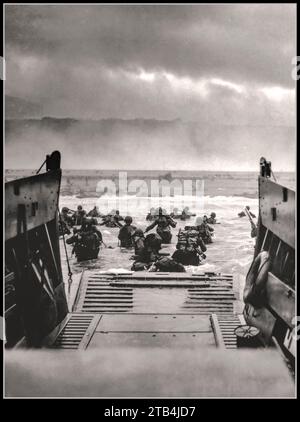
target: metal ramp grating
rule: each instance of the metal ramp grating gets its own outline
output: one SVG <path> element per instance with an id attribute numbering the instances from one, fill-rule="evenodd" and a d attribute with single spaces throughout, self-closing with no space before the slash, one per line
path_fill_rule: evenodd
<path id="1" fill-rule="evenodd" d="M 77 309 L 83 312 L 103 313 L 112 312 L 127 312 L 133 309 L 133 292 L 132 288 L 111 286 L 110 281 L 108 277 L 94 276 L 89 276 L 83 288 L 82 294 L 77 304 Z"/>
<path id="2" fill-rule="evenodd" d="M 232 315 L 216 314 L 211 314 L 211 322 L 212 326 L 215 336 L 217 346 L 222 348 L 231 349 L 237 349 L 237 343 L 236 336 L 234 332 L 235 328 L 240 325 L 245 323 L 242 316 L 231 314 Z"/>
<path id="3" fill-rule="evenodd" d="M 149 272 L 117 275 L 86 272 L 83 278 L 79 294 L 74 308 L 77 312 L 101 314 L 109 313 L 194 313 L 206 315 L 217 314 L 234 314 L 235 295 L 233 289 L 233 275 L 210 273 L 199 274 L 175 273 L 153 273 Z"/>
<path id="4" fill-rule="evenodd" d="M 221 314 L 233 314 L 233 304 L 235 300 L 235 296 L 231 285 L 208 285 L 210 286 L 199 288 L 192 288 L 188 289 L 187 298 L 183 306 L 183 308 L 190 311 L 194 311 L 198 313 L 210 314 L 214 313 Z"/>
<path id="5" fill-rule="evenodd" d="M 51 347 L 53 348 L 66 349 L 85 349 L 100 319 L 100 316 L 89 315 L 83 314 L 72 314 L 68 320 L 66 324 L 60 333 Z"/>

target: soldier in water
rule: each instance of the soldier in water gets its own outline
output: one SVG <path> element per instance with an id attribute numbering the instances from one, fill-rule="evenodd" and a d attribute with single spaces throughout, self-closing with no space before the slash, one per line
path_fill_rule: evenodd
<path id="1" fill-rule="evenodd" d="M 207 244 L 212 243 L 212 232 L 215 230 L 209 226 L 205 218 L 206 216 L 202 217 L 204 218 L 198 217 L 196 218 L 195 225 L 204 243 Z"/>
<path id="2" fill-rule="evenodd" d="M 133 234 L 136 230 L 136 227 L 132 225 L 132 217 L 130 216 L 126 216 L 125 219 L 125 225 L 120 229 L 119 233 L 118 238 L 120 241 L 120 245 L 121 247 L 130 248 L 133 246 L 133 237 L 132 239 Z"/>
<path id="3" fill-rule="evenodd" d="M 87 215 L 88 217 L 92 217 L 96 218 L 98 217 L 102 217 L 102 214 L 100 212 L 98 207 L 97 206 L 93 206 L 95 207 L 90 211 L 89 211 Z"/>
<path id="4" fill-rule="evenodd" d="M 69 213 L 70 210 L 66 207 L 63 207 L 60 214 L 59 225 L 59 234 L 61 235 L 66 234 L 70 234 L 71 232 L 71 228 L 73 225 L 73 221 L 72 217 Z"/>
<path id="5" fill-rule="evenodd" d="M 162 208 L 160 207 L 158 211 L 159 212 L 158 216 L 152 224 L 146 228 L 145 233 L 157 226 L 157 233 L 161 238 L 163 243 L 171 243 L 172 235 L 171 231 L 171 227 L 175 228 L 177 223 L 169 216 L 168 216 L 164 213 L 163 212 Z"/>
<path id="6" fill-rule="evenodd" d="M 114 217 L 114 220 L 118 222 L 123 221 L 124 221 L 124 219 L 120 214 L 119 210 L 116 210 Z"/>
<path id="7" fill-rule="evenodd" d="M 97 258 L 102 240 L 102 234 L 93 223 L 92 219 L 83 218 L 81 229 L 79 230 L 76 228 L 73 229 L 73 236 L 67 239 L 67 244 L 75 244 L 72 253 L 75 253 L 78 261 L 80 261 Z"/>
<path id="8" fill-rule="evenodd" d="M 247 206 L 245 207 L 249 214 L 252 218 L 256 218 L 255 214 L 253 214 L 250 210 L 250 206 Z M 241 217 L 245 217 L 247 215 L 245 211 L 240 211 L 242 212 L 238 213 L 238 215 L 241 219 Z"/>
<path id="9" fill-rule="evenodd" d="M 180 214 L 178 208 L 174 207 L 176 208 L 173 208 L 173 210 L 170 214 L 170 217 L 174 219 L 182 218 L 181 217 L 182 214 Z"/>
<path id="10" fill-rule="evenodd" d="M 174 260 L 184 265 L 191 265 L 198 266 L 202 260 L 206 258 L 204 253 L 207 249 L 198 231 L 191 229 L 185 229 L 184 231 L 180 230 L 178 236 L 178 241 L 176 246 L 176 250 L 172 256 Z"/>
<path id="11" fill-rule="evenodd" d="M 119 211 L 112 210 L 108 215 L 102 217 L 103 219 L 102 223 L 100 223 L 100 225 L 104 225 L 107 227 L 122 227 L 122 224 L 119 222 L 125 219 L 119 214 Z"/>
<path id="12" fill-rule="evenodd" d="M 152 233 L 148 235 L 142 240 L 143 244 L 140 242 L 139 248 L 135 257 L 135 262 L 133 263 L 132 270 L 137 271 L 142 271 L 147 269 L 155 262 L 160 258 L 159 252 L 161 248 L 162 240 L 160 236 L 156 234 Z"/>
<path id="13" fill-rule="evenodd" d="M 147 214 L 146 219 L 147 221 L 151 221 L 155 220 L 155 208 L 152 207 L 150 210 L 151 211 Z"/>
<path id="14" fill-rule="evenodd" d="M 80 204 L 77 208 L 77 210 L 74 214 L 73 218 L 74 222 L 74 225 L 81 225 L 84 217 L 85 217 L 86 213 L 86 212 Z"/>
<path id="15" fill-rule="evenodd" d="M 132 236 L 133 244 L 133 245 L 135 249 L 135 255 L 140 256 L 144 248 L 145 244 L 145 238 L 142 229 L 137 228 L 139 229 L 136 229 Z"/>
<path id="16" fill-rule="evenodd" d="M 211 216 L 207 218 L 207 223 L 210 224 L 217 224 L 216 215 L 216 214 L 217 213 L 213 212 L 209 215 Z"/>
<path id="17" fill-rule="evenodd" d="M 195 216 L 195 214 L 191 213 L 188 206 L 186 206 L 183 210 L 180 218 L 184 221 L 188 219 L 192 216 Z"/>

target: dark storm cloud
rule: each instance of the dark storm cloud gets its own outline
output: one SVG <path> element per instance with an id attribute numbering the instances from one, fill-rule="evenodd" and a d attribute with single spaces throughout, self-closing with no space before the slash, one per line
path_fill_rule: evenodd
<path id="1" fill-rule="evenodd" d="M 220 77 L 242 83 L 246 81 L 271 85 L 294 86 L 291 77 L 291 59 L 295 54 L 295 5 L 210 5 L 174 5 L 162 6 L 158 5 L 132 6 L 128 5 L 60 6 L 51 5 L 33 6 L 6 6 L 6 24 L 7 54 L 20 52 L 39 56 L 50 56 L 55 61 L 63 60 L 73 65 L 80 63 L 93 64 L 101 64 L 105 67 L 132 69 L 141 67 L 150 71 L 164 70 L 175 74 L 196 77 Z"/>
<path id="2" fill-rule="evenodd" d="M 230 122 L 241 115 L 240 110 L 248 109 L 241 121 L 253 118 L 256 124 L 257 105 L 261 104 L 260 119 L 265 122 L 267 108 L 273 107 L 265 97 L 254 90 L 269 86 L 293 87 L 294 82 L 291 77 L 291 58 L 295 53 L 294 5 L 233 5 L 214 6 L 194 5 L 160 6 L 98 5 L 90 6 L 78 5 L 66 6 L 6 5 L 6 45 L 7 75 L 6 90 L 8 94 L 42 103 L 45 114 L 92 118 L 112 116 L 125 118 L 146 117 L 197 119 L 221 106 L 226 114 L 230 116 Z M 187 90 L 178 89 L 183 77 L 194 81 L 218 78 L 245 86 L 250 94 L 246 96 L 237 95 L 228 89 L 224 99 L 224 90 L 219 87 L 220 99 L 213 95 L 208 98 L 201 97 L 191 84 Z M 285 123 L 291 116 L 291 98 L 284 105 L 280 123 Z M 157 75 L 153 83 L 136 78 L 141 69 Z M 178 78 L 176 86 L 163 78 L 166 72 Z M 216 93 L 211 85 L 209 92 Z M 216 110 L 214 116 L 223 113 Z M 256 103 L 250 100 L 256 96 Z"/>
<path id="3" fill-rule="evenodd" d="M 155 133 L 154 143 L 157 148 L 164 142 L 166 152 L 162 159 L 168 167 L 176 166 L 179 155 L 186 157 L 185 163 L 190 169 L 189 158 L 200 153 L 205 166 L 209 161 L 219 167 L 223 159 L 228 167 L 235 168 L 236 146 L 240 142 L 240 151 L 246 153 L 250 139 L 251 151 L 263 141 L 265 135 L 248 136 L 247 127 L 237 135 L 231 130 L 234 142 L 227 142 L 225 152 L 218 145 L 222 140 L 222 129 L 217 129 L 217 125 L 260 126 L 295 126 L 295 83 L 291 76 L 292 58 L 295 54 L 295 6 L 290 4 L 240 5 L 198 5 L 5 5 L 6 94 L 32 103 L 32 110 L 41 109 L 43 115 L 84 119 L 116 118 L 129 119 L 142 118 L 193 121 L 216 128 L 216 135 L 199 131 L 193 137 L 188 131 L 183 133 Z M 127 162 L 138 169 L 146 148 L 153 136 L 137 129 L 132 133 L 125 130 L 126 139 L 117 131 L 112 130 L 110 143 L 105 142 L 105 136 L 92 133 L 84 124 L 86 131 L 78 140 L 75 131 L 70 134 L 79 142 L 84 136 L 88 145 L 92 145 L 91 152 L 95 149 L 94 138 L 100 148 L 98 156 L 86 150 L 96 168 L 102 155 L 101 149 L 105 143 L 106 161 L 121 147 L 121 161 L 128 151 L 128 146 L 132 141 L 138 158 L 135 163 L 129 156 Z M 275 154 L 279 163 L 289 162 L 294 152 L 293 130 L 284 132 L 274 129 L 273 136 L 278 144 Z M 45 140 L 45 150 L 51 146 L 68 149 L 68 139 L 44 130 L 39 136 Z M 17 161 L 15 151 L 24 139 L 12 134 L 6 149 L 12 161 Z M 74 154 L 74 146 L 67 151 L 71 163 L 74 158 L 77 166 L 82 164 Z M 149 156 L 146 168 L 156 167 L 159 162 Z M 30 143 L 38 134 L 26 133 L 26 142 Z M 257 159 L 253 155 L 248 164 L 256 169 Z M 118 165 L 114 155 L 114 164 L 107 164 L 110 168 Z M 291 146 L 285 155 L 286 144 Z M 210 157 L 202 151 L 210 152 Z"/>

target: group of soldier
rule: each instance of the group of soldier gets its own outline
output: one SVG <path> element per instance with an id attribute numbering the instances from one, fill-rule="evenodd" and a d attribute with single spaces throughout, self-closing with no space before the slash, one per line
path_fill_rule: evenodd
<path id="1" fill-rule="evenodd" d="M 212 238 L 214 233 L 214 229 L 211 225 L 217 223 L 215 213 L 211 213 L 210 217 L 205 216 L 201 217 L 197 217 L 194 226 L 185 226 L 185 228 L 179 230 L 176 250 L 173 255 L 172 258 L 185 265 L 191 265 L 198 266 L 206 257 L 205 252 L 208 250 L 206 245 L 212 243 Z"/>
<path id="2" fill-rule="evenodd" d="M 61 211 L 59 223 L 60 229 L 60 234 L 71 234 L 71 228 L 73 227 L 73 235 L 67 239 L 65 243 L 73 245 L 73 252 L 76 256 L 78 261 L 83 261 L 89 259 L 97 259 L 101 244 L 103 242 L 102 235 L 97 226 L 98 224 L 98 220 L 92 216 L 87 217 L 82 207 L 78 205 L 77 211 L 73 212 L 65 207 Z"/>
<path id="3" fill-rule="evenodd" d="M 172 212 L 170 213 L 170 217 L 173 219 L 179 219 L 183 221 L 187 220 L 188 219 L 192 216 L 195 216 L 195 214 L 191 213 L 189 209 L 189 207 L 185 207 L 182 211 L 183 212 L 179 212 L 178 208 L 176 208 L 174 207 Z M 153 221 L 157 218 L 158 210 L 160 209 L 151 208 L 149 212 L 146 217 L 146 220 L 149 221 Z"/>
<path id="4" fill-rule="evenodd" d="M 132 224 L 133 220 L 131 216 L 122 217 L 117 209 L 106 215 L 102 215 L 96 206 L 88 213 L 79 205 L 76 211 L 71 210 L 66 207 L 62 208 L 60 216 L 60 228 L 61 234 L 70 234 L 73 226 L 73 235 L 67 239 L 67 244 L 74 244 L 73 251 L 79 260 L 97 258 L 101 243 L 104 244 L 101 233 L 97 226 L 119 227 L 118 239 L 120 248 L 134 249 L 132 270 L 169 271 L 185 271 L 184 265 L 198 265 L 205 258 L 206 244 L 211 243 L 214 229 L 209 224 L 216 224 L 216 214 L 212 212 L 209 217 L 197 217 L 196 221 L 194 226 L 186 226 L 183 230 L 179 230 L 176 250 L 171 258 L 161 251 L 162 245 L 171 243 L 172 235 L 172 230 L 177 224 L 173 216 L 180 216 L 180 220 L 185 220 L 196 214 L 190 213 L 187 206 L 179 215 L 177 208 L 169 215 L 161 208 L 151 209 L 145 220 L 152 221 L 150 225 L 143 231 Z M 156 227 L 156 233 L 147 233 Z M 103 222 L 98 222 L 100 217 Z"/>
<path id="5" fill-rule="evenodd" d="M 169 258 L 169 253 L 162 253 L 162 244 L 170 244 L 172 239 L 172 231 L 177 225 L 176 218 L 185 221 L 195 216 L 186 206 L 180 213 L 176 207 L 169 215 L 163 208 L 151 208 L 145 219 L 151 223 L 144 231 L 132 224 L 133 220 L 131 216 L 121 217 L 119 210 L 113 210 L 107 215 L 100 214 L 97 205 L 87 213 L 80 204 L 75 211 L 63 206 L 60 215 L 60 234 L 70 234 L 73 226 L 73 234 L 66 242 L 74 245 L 73 251 L 77 257 L 78 261 L 88 259 L 97 258 L 101 244 L 105 245 L 98 226 L 115 227 L 119 228 L 118 240 L 121 248 L 134 249 L 132 270 L 169 271 L 185 271 L 184 266 L 189 265 L 198 266 L 206 257 L 207 245 L 213 242 L 214 229 L 212 225 L 217 224 L 216 213 L 212 212 L 209 216 L 197 217 L 193 225 L 187 225 L 178 232 L 175 252 Z M 241 217 L 248 216 L 252 226 L 251 236 L 255 238 L 257 229 L 253 221 L 254 215 L 248 206 L 237 215 Z M 156 227 L 156 233 L 147 233 Z"/>
<path id="6" fill-rule="evenodd" d="M 176 223 L 171 215 L 167 215 L 165 211 L 159 208 L 158 213 L 155 217 L 154 222 L 147 227 L 144 232 L 140 229 L 135 230 L 132 237 L 135 250 L 135 261 L 131 269 L 136 271 L 141 270 L 177 272 L 181 272 L 185 271 L 184 265 L 199 265 L 204 258 L 205 260 L 206 244 L 211 243 L 214 229 L 207 223 L 216 224 L 216 213 L 211 213 L 210 217 L 204 216 L 203 218 L 199 217 L 196 219 L 195 226 L 185 226 L 184 230 L 179 230 L 176 250 L 171 257 L 166 256 L 161 250 L 162 243 L 166 244 L 171 243 L 172 235 L 171 229 L 176 227 Z M 152 228 L 156 227 L 156 234 L 153 233 L 146 235 Z"/>

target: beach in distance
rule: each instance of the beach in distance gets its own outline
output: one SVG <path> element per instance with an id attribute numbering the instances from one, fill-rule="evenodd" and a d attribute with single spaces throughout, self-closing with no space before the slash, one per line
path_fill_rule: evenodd
<path id="1" fill-rule="evenodd" d="M 176 181 L 183 184 L 184 181 L 191 181 L 194 188 L 200 182 L 201 193 L 207 196 L 236 196 L 248 198 L 257 198 L 258 193 L 257 172 L 209 171 L 185 171 L 173 170 L 169 171 L 157 170 L 71 170 L 67 169 L 62 171 L 61 195 L 66 196 L 75 195 L 81 197 L 100 197 L 105 193 L 99 186 L 99 182 L 105 180 L 113 181 L 116 187 L 116 194 L 118 194 L 119 180 L 119 176 L 126 174 L 128 185 L 134 180 L 135 183 L 130 194 L 138 196 L 148 196 L 151 190 L 150 181 L 158 180 L 162 184 L 168 184 L 176 186 Z M 295 173 L 291 172 L 278 172 L 274 171 L 277 181 L 285 186 L 295 189 Z M 5 176 L 6 181 L 35 174 L 36 170 L 6 169 Z M 143 182 L 147 183 L 148 193 L 144 191 L 143 186 Z M 171 190 L 171 196 L 177 194 Z"/>

